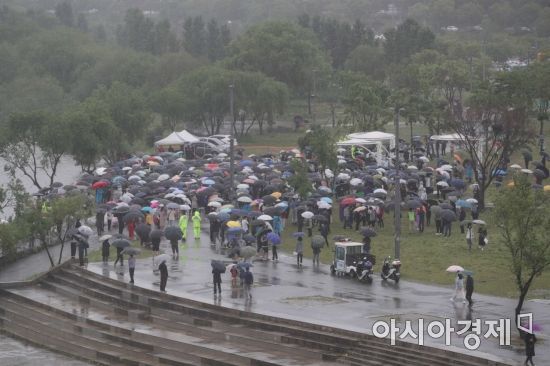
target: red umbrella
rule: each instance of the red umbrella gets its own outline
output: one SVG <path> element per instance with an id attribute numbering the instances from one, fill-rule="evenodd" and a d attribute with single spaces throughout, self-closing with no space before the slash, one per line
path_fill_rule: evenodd
<path id="1" fill-rule="evenodd" d="M 355 204 L 356 202 L 354 197 L 346 197 L 340 201 L 340 205 L 344 206 L 351 205 Z"/>
<path id="2" fill-rule="evenodd" d="M 219 165 L 215 163 L 210 163 L 206 165 L 206 168 L 210 170 L 213 170 L 218 169 Z"/>
<path id="3" fill-rule="evenodd" d="M 99 189 L 104 188 L 108 186 L 108 182 L 104 181 L 98 181 L 92 185 L 92 189 Z"/>

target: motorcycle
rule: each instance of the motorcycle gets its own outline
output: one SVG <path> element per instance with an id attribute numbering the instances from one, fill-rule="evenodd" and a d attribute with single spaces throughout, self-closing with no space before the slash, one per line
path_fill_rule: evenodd
<path id="1" fill-rule="evenodd" d="M 381 274 L 381 278 L 385 281 L 389 279 L 393 280 L 398 283 L 400 279 L 400 271 L 401 263 L 399 259 L 391 260 L 391 256 L 384 259 Z"/>
<path id="2" fill-rule="evenodd" d="M 373 268 L 373 264 L 365 257 L 364 256 L 363 260 L 358 262 L 357 265 L 357 277 L 359 281 L 361 281 L 372 282 Z"/>

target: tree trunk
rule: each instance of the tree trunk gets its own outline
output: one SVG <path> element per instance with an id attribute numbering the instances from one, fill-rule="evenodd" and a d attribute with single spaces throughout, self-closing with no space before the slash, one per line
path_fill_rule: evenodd
<path id="1" fill-rule="evenodd" d="M 52 267 L 56 266 L 55 265 L 54 261 L 48 247 L 48 245 L 46 237 L 43 235 L 42 234 L 40 239 L 42 244 L 42 245 L 48 256 L 51 266 Z"/>
<path id="2" fill-rule="evenodd" d="M 530 277 L 529 278 L 525 284 L 520 290 L 520 295 L 518 299 L 518 303 L 515 309 L 515 321 L 516 327 L 518 326 L 517 322 L 518 316 L 521 313 L 525 299 L 527 295 L 531 284 L 535 276 L 535 273 L 531 273 Z M 518 330 L 521 336 L 523 332 L 518 329 Z"/>

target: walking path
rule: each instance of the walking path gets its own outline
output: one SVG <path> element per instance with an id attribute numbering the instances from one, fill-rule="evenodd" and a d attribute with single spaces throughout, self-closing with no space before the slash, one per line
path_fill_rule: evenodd
<path id="1" fill-rule="evenodd" d="M 403 327 L 406 320 L 413 321 L 413 330 L 419 318 L 423 318 L 426 324 L 434 320 L 450 319 L 453 324 L 458 320 L 474 319 L 495 320 L 512 316 L 516 300 L 475 294 L 473 311 L 461 303 L 452 303 L 449 299 L 452 294 L 452 284 L 447 288 L 402 281 L 397 285 L 392 282 L 382 282 L 376 275 L 372 284 L 359 283 L 352 279 L 331 276 L 327 265 L 315 269 L 307 258 L 303 267 L 297 267 L 294 257 L 280 253 L 278 262 L 254 262 L 253 272 L 255 276 L 252 302 L 245 301 L 241 288 L 231 288 L 230 273 L 223 274 L 222 296 L 214 298 L 213 293 L 210 259 L 230 261 L 221 250 L 211 247 L 207 236 L 204 232 L 201 239 L 180 246 L 180 257 L 169 262 L 168 293 L 222 306 L 333 326 L 372 334 L 372 325 L 377 321 L 395 318 L 397 327 Z M 500 347 L 496 338 L 482 338 L 479 351 L 467 351 L 463 345 L 464 336 L 451 335 L 452 349 L 519 365 L 523 360 L 523 346 L 515 331 L 512 331 L 512 346 Z M 535 322 L 544 328 L 538 337 L 536 361 L 538 365 L 550 364 L 550 350 L 548 346 L 550 327 L 550 306 L 548 302 L 533 300 L 526 303 L 524 312 L 534 312 Z M 48 259 L 42 254 L 37 254 L 26 258 L 0 271 L 0 282 L 25 280 L 48 267 Z M 135 276 L 135 286 L 158 290 L 159 274 L 152 270 L 158 266 L 149 259 L 138 260 Z M 113 267 L 112 260 L 109 264 L 89 263 L 88 270 L 123 281 L 129 281 L 127 267 Z M 425 343 L 439 347 L 446 347 L 443 339 L 432 339 L 426 334 Z M 163 242 L 161 247 L 166 253 L 170 252 L 168 243 Z M 90 244 L 92 248 L 99 246 L 92 240 Z M 114 249 L 110 255 L 114 261 Z M 67 246 L 66 255 L 70 254 Z"/>

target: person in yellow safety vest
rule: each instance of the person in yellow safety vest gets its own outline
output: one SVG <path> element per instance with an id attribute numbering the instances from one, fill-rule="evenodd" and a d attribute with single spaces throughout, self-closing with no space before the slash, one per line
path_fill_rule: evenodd
<path id="1" fill-rule="evenodd" d="M 193 226 L 194 238 L 196 239 L 200 239 L 201 223 L 201 219 L 200 212 L 197 210 L 196 210 L 192 218 L 193 222 Z"/>
<path id="2" fill-rule="evenodd" d="M 47 204 L 47 202 L 43 202 L 42 207 L 41 206 L 42 213 L 47 213 L 51 210 L 50 209 Z"/>
<path id="3" fill-rule="evenodd" d="M 182 232 L 182 241 L 185 242 L 186 240 L 188 224 L 188 217 L 187 212 L 183 212 L 180 217 L 179 222 L 179 226 Z"/>
<path id="4" fill-rule="evenodd" d="M 355 158 L 355 156 L 357 151 L 357 147 L 354 145 L 352 145 L 351 151 L 351 155 L 354 160 Z"/>

